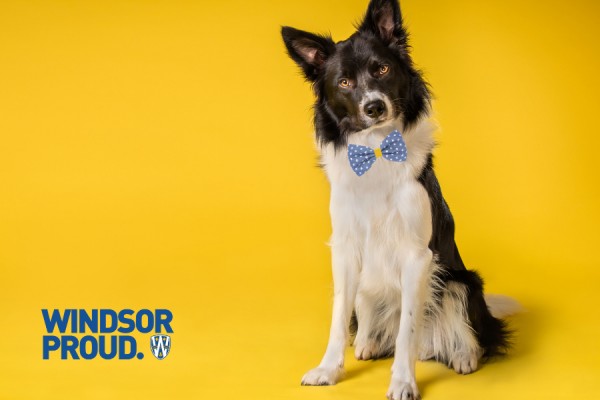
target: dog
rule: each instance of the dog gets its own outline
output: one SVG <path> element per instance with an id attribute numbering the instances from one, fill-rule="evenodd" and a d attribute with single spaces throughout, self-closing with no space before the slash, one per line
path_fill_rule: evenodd
<path id="1" fill-rule="evenodd" d="M 281 32 L 288 54 L 298 65 L 315 93 L 314 122 L 321 163 L 331 185 L 330 211 L 333 230 L 331 240 L 334 292 L 333 311 L 329 341 L 321 363 L 302 377 L 302 385 L 334 385 L 343 377 L 344 351 L 350 339 L 354 338 L 355 356 L 359 361 L 394 356 L 390 385 L 386 396 L 391 400 L 421 398 L 415 379 L 416 359 L 441 361 L 462 375 L 475 371 L 483 360 L 507 352 L 511 336 L 503 317 L 519 310 L 518 302 L 504 296 L 483 296 L 483 282 L 478 273 L 465 267 L 454 239 L 454 221 L 435 174 L 432 155 L 435 125 L 430 120 L 431 107 L 429 86 L 414 65 L 409 52 L 408 36 L 397 0 L 371 0 L 365 15 L 356 32 L 346 40 L 335 43 L 329 36 L 319 35 L 284 26 Z"/>

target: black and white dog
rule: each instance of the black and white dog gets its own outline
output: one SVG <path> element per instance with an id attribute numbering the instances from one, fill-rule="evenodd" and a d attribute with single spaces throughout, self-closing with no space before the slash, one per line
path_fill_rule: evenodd
<path id="1" fill-rule="evenodd" d="M 316 96 L 314 123 L 323 166 L 331 185 L 330 209 L 333 231 L 331 240 L 334 287 L 333 315 L 328 345 L 320 365 L 306 373 L 301 382 L 305 385 L 333 385 L 343 374 L 344 354 L 350 335 L 354 333 L 355 357 L 362 360 L 379 358 L 395 354 L 390 385 L 387 395 L 390 400 L 419 398 L 415 377 L 415 361 L 433 359 L 443 362 L 463 374 L 475 371 L 481 360 L 505 352 L 509 335 L 502 317 L 518 310 L 518 304 L 511 298 L 483 296 L 483 282 L 477 273 L 466 269 L 455 243 L 453 218 L 443 197 L 433 169 L 432 157 L 434 125 L 429 121 L 430 97 L 427 85 L 411 60 L 406 32 L 397 0 L 371 0 L 365 17 L 355 33 L 346 40 L 335 43 L 331 38 L 286 27 L 282 27 L 282 36 L 290 56 L 301 68 L 307 80 L 311 82 Z"/>

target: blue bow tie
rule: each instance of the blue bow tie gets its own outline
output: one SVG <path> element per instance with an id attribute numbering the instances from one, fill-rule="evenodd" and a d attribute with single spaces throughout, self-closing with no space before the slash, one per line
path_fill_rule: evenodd
<path id="1" fill-rule="evenodd" d="M 369 170 L 375 162 L 378 157 L 382 157 L 390 161 L 399 162 L 404 162 L 407 158 L 407 148 L 401 133 L 395 130 L 382 141 L 380 148 L 374 149 L 366 146 L 350 144 L 348 146 L 348 157 L 352 170 L 360 177 Z"/>

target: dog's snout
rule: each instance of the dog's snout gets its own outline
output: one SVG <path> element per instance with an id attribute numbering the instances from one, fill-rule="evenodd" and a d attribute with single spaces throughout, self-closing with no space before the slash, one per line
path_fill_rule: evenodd
<path id="1" fill-rule="evenodd" d="M 376 100 L 368 103 L 364 106 L 364 111 L 367 116 L 372 119 L 376 119 L 383 115 L 386 110 L 386 108 L 385 103 L 381 100 Z"/>

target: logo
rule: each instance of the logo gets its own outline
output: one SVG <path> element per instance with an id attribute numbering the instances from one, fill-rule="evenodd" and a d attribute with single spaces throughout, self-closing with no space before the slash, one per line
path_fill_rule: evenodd
<path id="1" fill-rule="evenodd" d="M 142 309 L 138 311 L 130 309 L 117 310 L 109 309 L 75 309 L 55 310 L 41 309 L 47 334 L 42 335 L 42 359 L 47 360 L 54 358 L 78 360 L 82 359 L 89 360 L 100 358 L 107 360 L 117 359 L 121 360 L 144 359 L 144 354 L 138 345 L 135 333 L 152 335 L 151 340 L 151 351 L 158 360 L 162 360 L 169 354 L 171 346 L 171 336 L 167 335 L 174 332 L 171 326 L 173 315 L 171 311 L 166 309 Z"/>
<path id="2" fill-rule="evenodd" d="M 167 357 L 170 351 L 171 345 L 171 340 L 170 336 L 166 335 L 153 335 L 150 340 L 151 342 L 151 349 L 153 354 L 157 359 L 161 360 Z"/>

